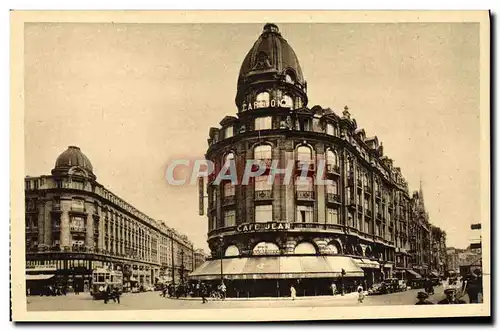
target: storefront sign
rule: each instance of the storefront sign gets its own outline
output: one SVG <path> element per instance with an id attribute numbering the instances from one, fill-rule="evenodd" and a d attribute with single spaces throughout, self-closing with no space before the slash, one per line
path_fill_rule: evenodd
<path id="1" fill-rule="evenodd" d="M 246 232 L 267 231 L 277 231 L 288 230 L 292 227 L 290 223 L 273 222 L 269 222 L 267 223 L 252 223 L 242 224 L 238 225 L 236 230 L 239 232 Z"/>

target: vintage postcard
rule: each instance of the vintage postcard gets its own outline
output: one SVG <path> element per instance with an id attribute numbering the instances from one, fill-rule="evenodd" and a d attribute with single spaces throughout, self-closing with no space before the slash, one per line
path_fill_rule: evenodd
<path id="1" fill-rule="evenodd" d="M 11 267 L 12 318 L 16 321 L 277 321 L 491 316 L 490 281 L 490 24 L 488 11 L 259 12 L 79 11 L 12 11 Z"/>

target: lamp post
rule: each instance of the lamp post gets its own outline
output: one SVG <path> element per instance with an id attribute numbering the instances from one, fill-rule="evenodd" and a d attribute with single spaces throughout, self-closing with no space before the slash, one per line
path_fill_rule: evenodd
<path id="1" fill-rule="evenodd" d="M 181 255 L 181 264 L 180 273 L 181 271 L 180 278 L 181 284 L 185 283 L 184 282 L 184 252 L 182 249 L 180 253 Z"/>
<path id="2" fill-rule="evenodd" d="M 223 256 L 223 239 L 222 235 L 219 236 L 220 256 L 220 268 L 221 284 L 223 283 L 223 260 L 222 262 Z"/>

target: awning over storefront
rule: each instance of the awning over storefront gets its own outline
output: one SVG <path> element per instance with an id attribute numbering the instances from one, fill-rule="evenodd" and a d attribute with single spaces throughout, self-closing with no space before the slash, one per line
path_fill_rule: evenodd
<path id="1" fill-rule="evenodd" d="M 407 269 L 407 272 L 409 273 L 414 277 L 418 279 L 423 277 L 422 276 L 416 272 L 410 269 Z"/>
<path id="2" fill-rule="evenodd" d="M 52 274 L 26 274 L 26 280 L 46 280 L 50 279 L 56 275 Z"/>
<path id="3" fill-rule="evenodd" d="M 368 259 L 354 259 L 355 263 L 361 268 L 380 269 L 380 264 L 376 261 L 372 261 Z"/>
<path id="4" fill-rule="evenodd" d="M 270 257 L 251 257 L 224 259 L 222 261 L 222 274 L 225 279 L 276 279 L 299 278 L 337 278 L 341 276 L 342 268 L 346 273 L 343 277 L 364 277 L 364 272 L 351 258 L 342 256 L 272 256 Z M 196 270 L 188 276 L 189 278 L 200 280 L 212 280 L 221 278 L 221 260 L 215 260 L 207 261 Z"/>

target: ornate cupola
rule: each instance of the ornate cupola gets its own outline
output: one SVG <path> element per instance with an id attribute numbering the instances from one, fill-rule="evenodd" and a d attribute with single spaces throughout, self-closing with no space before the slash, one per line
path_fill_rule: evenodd
<path id="1" fill-rule="evenodd" d="M 269 23 L 264 26 L 263 31 L 246 56 L 240 70 L 237 86 L 236 105 L 239 113 L 254 110 L 258 108 L 280 108 L 299 109 L 307 106 L 307 84 L 305 80 L 297 57 L 294 51 L 288 43 L 282 36 L 275 24 Z"/>
<path id="2" fill-rule="evenodd" d="M 86 180 L 96 180 L 96 177 L 93 172 L 93 167 L 90 161 L 86 155 L 82 153 L 81 149 L 76 146 L 69 146 L 64 152 L 60 154 L 56 161 L 54 169 L 52 171 L 52 175 L 59 177 L 65 177 L 67 176 L 76 178 L 80 178 Z"/>

